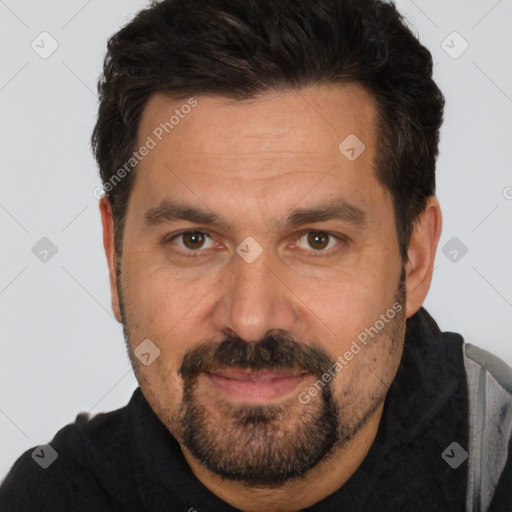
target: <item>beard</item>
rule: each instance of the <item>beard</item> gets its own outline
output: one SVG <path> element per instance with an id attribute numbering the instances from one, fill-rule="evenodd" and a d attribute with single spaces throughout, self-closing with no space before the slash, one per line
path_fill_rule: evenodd
<path id="1" fill-rule="evenodd" d="M 220 342 L 207 342 L 188 350 L 178 372 L 183 382 L 183 393 L 178 413 L 170 418 L 163 404 L 153 400 L 150 405 L 173 436 L 208 470 L 228 480 L 241 482 L 254 487 L 270 488 L 281 486 L 290 479 L 300 477 L 344 447 L 360 430 L 383 402 L 397 369 L 397 365 L 383 370 L 376 378 L 380 385 L 363 395 L 361 383 L 348 382 L 341 390 L 341 398 L 334 398 L 332 381 L 322 384 L 322 391 L 306 405 L 298 401 L 298 395 L 280 403 L 257 405 L 244 405 L 231 403 L 214 394 L 198 381 L 200 376 L 220 369 L 281 370 L 308 372 L 320 379 L 334 364 L 322 347 L 312 344 L 299 343 L 285 333 L 276 330 L 274 335 L 270 335 L 256 343 L 248 343 L 234 335 Z M 405 332 L 405 267 L 403 266 L 394 301 L 403 305 L 402 309 L 386 326 L 382 334 L 388 334 L 391 344 L 386 349 L 396 360 L 396 352 L 401 347 Z M 154 395 L 153 390 L 144 389 L 145 378 L 140 379 L 137 371 L 139 367 L 133 355 L 133 348 L 122 290 L 119 266 L 118 287 L 123 328 L 131 362 L 145 395 Z M 380 334 L 365 350 L 379 342 Z"/>
<path id="2" fill-rule="evenodd" d="M 187 353 L 180 370 L 184 383 L 184 394 L 180 409 L 179 429 L 182 443 L 204 466 L 218 475 L 231 480 L 244 482 L 253 486 L 277 487 L 291 478 L 301 476 L 320 461 L 347 432 L 341 432 L 338 422 L 339 409 L 333 398 L 330 386 L 322 388 L 322 399 L 305 408 L 295 396 L 284 403 L 261 405 L 237 405 L 218 398 L 211 399 L 198 389 L 198 376 L 202 373 L 233 367 L 252 370 L 275 369 L 303 370 L 321 376 L 332 364 L 326 354 L 315 348 L 304 346 L 285 336 L 270 336 L 255 344 L 249 344 L 238 338 L 230 338 L 215 346 L 204 344 Z"/>

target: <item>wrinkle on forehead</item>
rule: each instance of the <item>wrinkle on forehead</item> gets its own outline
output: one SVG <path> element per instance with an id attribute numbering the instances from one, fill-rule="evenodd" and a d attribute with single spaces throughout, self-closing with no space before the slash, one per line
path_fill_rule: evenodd
<path id="1" fill-rule="evenodd" d="M 196 96 L 198 104 L 168 134 L 164 134 L 164 144 L 158 143 L 157 151 L 163 145 L 169 145 L 175 154 L 222 155 L 235 158 L 245 155 L 255 155 L 276 154 L 283 158 L 312 155 L 336 154 L 338 145 L 348 134 L 355 133 L 366 142 L 367 147 L 372 145 L 376 111 L 374 101 L 364 89 L 356 85 L 332 86 L 323 85 L 296 91 L 270 92 L 256 101 L 227 102 L 226 98 L 214 96 Z M 148 102 L 143 113 L 140 129 L 140 141 L 144 141 L 159 123 L 164 121 L 185 101 L 173 100 L 157 93 Z M 323 136 L 317 136 L 320 130 Z"/>
<path id="2" fill-rule="evenodd" d="M 286 210 L 282 207 L 306 206 L 341 195 L 370 213 L 371 220 L 381 217 L 387 193 L 376 179 L 374 166 L 375 142 L 375 107 L 371 96 L 363 89 L 356 86 L 318 86 L 300 91 L 275 92 L 254 101 L 228 101 L 222 97 L 195 96 L 197 104 L 149 153 L 139 164 L 136 181 L 141 200 L 140 209 L 149 209 L 168 197 L 184 197 L 198 206 L 202 204 L 216 210 L 220 208 L 227 213 L 237 211 L 237 222 L 244 221 L 239 212 L 257 209 L 273 210 L 272 218 L 280 217 Z M 173 100 L 157 94 L 148 101 L 141 122 L 139 138 L 142 142 L 160 122 L 165 122 L 187 100 Z M 350 161 L 337 149 L 343 138 L 352 133 L 365 142 L 366 150 L 354 161 Z"/>

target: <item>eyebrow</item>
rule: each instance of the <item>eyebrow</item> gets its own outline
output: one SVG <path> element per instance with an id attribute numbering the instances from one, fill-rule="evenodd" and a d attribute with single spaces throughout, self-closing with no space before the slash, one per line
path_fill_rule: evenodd
<path id="1" fill-rule="evenodd" d="M 342 198 L 338 198 L 330 203 L 309 208 L 299 208 L 292 211 L 285 220 L 283 227 L 289 227 L 294 228 L 305 224 L 333 220 L 341 221 L 361 230 L 368 225 L 368 216 L 362 209 Z M 165 223 L 174 222 L 180 220 L 185 220 L 194 223 L 221 227 L 227 230 L 233 230 L 233 225 L 216 213 L 198 208 L 191 205 L 165 199 L 161 204 L 155 207 L 148 209 L 144 215 L 144 224 L 149 228 Z"/>

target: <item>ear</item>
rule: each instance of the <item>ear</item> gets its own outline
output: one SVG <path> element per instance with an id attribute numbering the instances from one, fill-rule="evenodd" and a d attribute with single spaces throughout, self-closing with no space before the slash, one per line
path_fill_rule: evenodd
<path id="1" fill-rule="evenodd" d="M 423 304 L 429 290 L 431 283 L 434 263 L 437 247 L 442 229 L 442 215 L 439 203 L 435 196 L 429 196 L 427 204 L 423 212 L 417 220 L 412 233 L 408 251 L 408 260 L 406 264 L 406 317 L 408 318 L 415 314 Z"/>
<path id="2" fill-rule="evenodd" d="M 109 270 L 109 276 L 111 295 L 113 313 L 118 321 L 121 322 L 121 313 L 119 304 L 119 300 L 117 284 L 117 258 L 114 239 L 114 222 L 111 205 L 108 197 L 104 197 L 99 201 L 99 205 L 103 230 L 103 243 Z"/>

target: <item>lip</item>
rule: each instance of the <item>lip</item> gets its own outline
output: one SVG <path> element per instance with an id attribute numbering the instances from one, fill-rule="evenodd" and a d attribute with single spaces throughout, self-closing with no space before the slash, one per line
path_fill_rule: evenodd
<path id="1" fill-rule="evenodd" d="M 240 369 L 223 369 L 204 374 L 210 384 L 234 401 L 254 404 L 267 402 L 282 399 L 288 395 L 300 385 L 307 377 L 311 375 L 310 372 L 289 370 L 260 370 L 256 371 Z"/>

